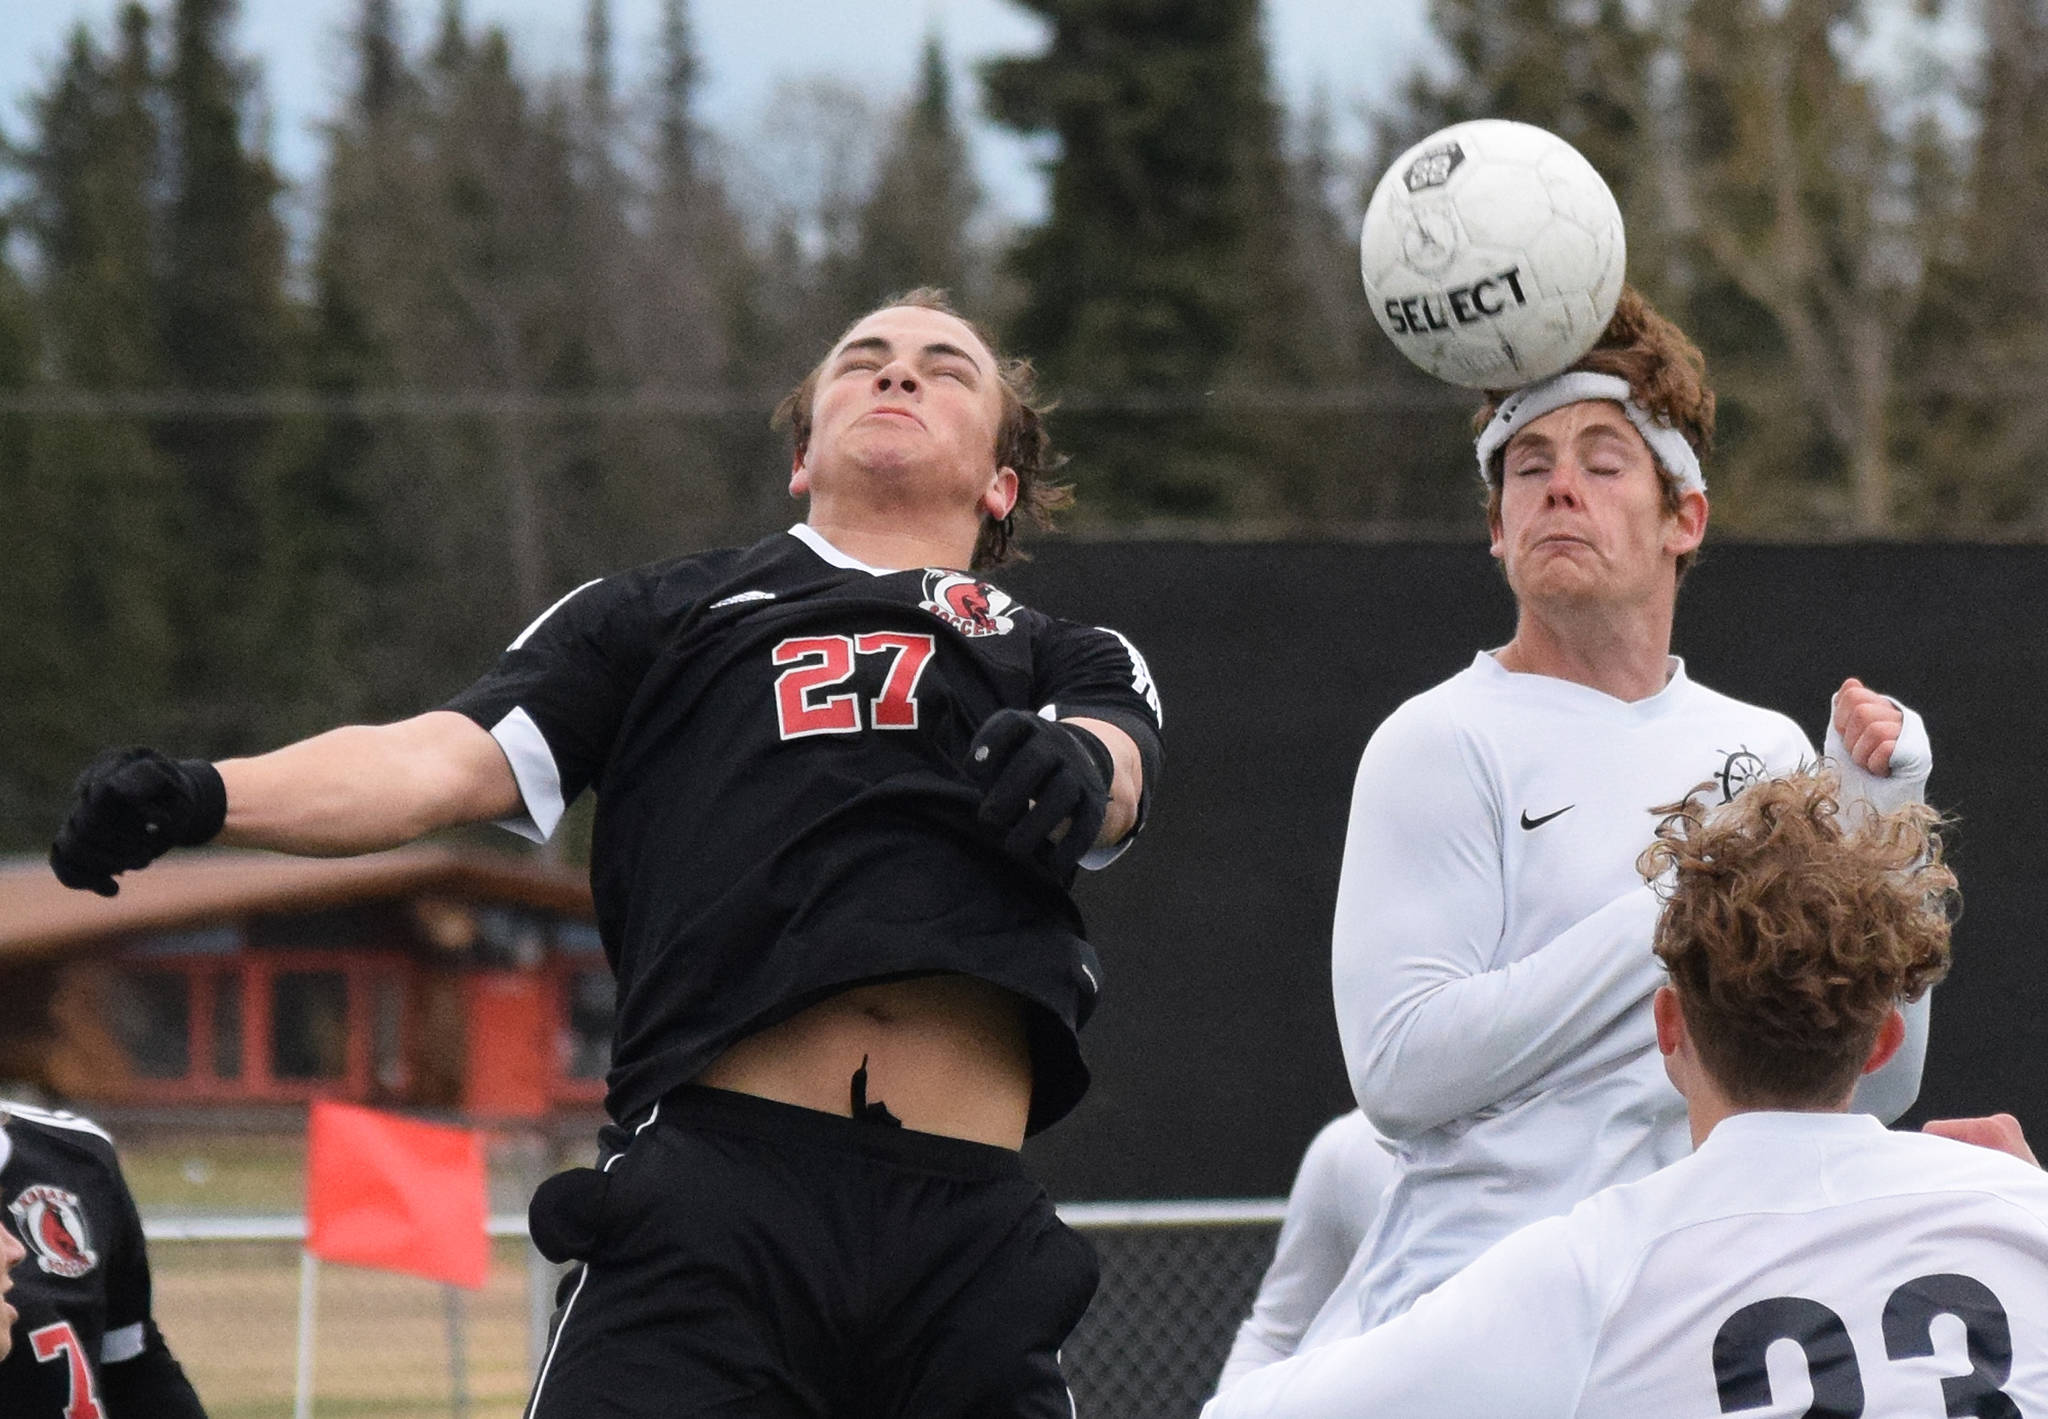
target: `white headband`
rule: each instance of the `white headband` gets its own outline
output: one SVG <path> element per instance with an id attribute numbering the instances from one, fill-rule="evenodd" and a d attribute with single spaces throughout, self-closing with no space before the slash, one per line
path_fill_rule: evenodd
<path id="1" fill-rule="evenodd" d="M 1619 376 L 1582 370 L 1573 370 L 1523 387 L 1506 397 L 1475 443 L 1481 479 L 1490 481 L 1490 461 L 1519 430 L 1540 417 L 1569 404 L 1591 400 L 1608 400 L 1619 404 L 1665 471 L 1676 479 L 1683 490 L 1705 492 L 1705 483 L 1696 453 L 1681 432 L 1653 416 L 1633 399 L 1630 384 Z"/>

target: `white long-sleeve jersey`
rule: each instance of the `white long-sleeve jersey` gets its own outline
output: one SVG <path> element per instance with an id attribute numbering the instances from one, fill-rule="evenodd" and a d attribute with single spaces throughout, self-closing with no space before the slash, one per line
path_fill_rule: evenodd
<path id="1" fill-rule="evenodd" d="M 1307 1148 L 1293 1184 L 1272 1261 L 1263 1278 L 1250 1313 L 1241 1324 L 1218 1381 L 1219 1391 L 1245 1373 L 1293 1355 L 1309 1325 L 1334 1291 L 1371 1224 L 1394 1166 L 1386 1144 L 1361 1111 L 1353 1110 L 1326 1123 Z"/>
<path id="2" fill-rule="evenodd" d="M 1246 1375 L 1205 1408 L 1203 1419 L 1351 1419 L 1367 1415 L 1429 1415 L 1437 1419 L 1715 1419 L 1726 1412 L 1771 1419 L 1807 1414 L 1866 1419 L 2048 1413 L 2048 1174 L 1995 1151 L 1920 1134 L 1892 1133 L 1864 1114 L 1744 1113 L 1721 1121 L 1694 1156 L 1513 1234 L 1389 1324 Z"/>
<path id="3" fill-rule="evenodd" d="M 1356 778 L 1334 925 L 1333 980 L 1338 1026 L 1354 1090 L 1367 1115 L 1396 1145 L 1397 1171 L 1372 1229 L 1303 1348 L 1367 1328 L 1398 1314 L 1497 1240 L 1539 1218 L 1560 1215 L 1604 1186 L 1640 1178 L 1687 1152 L 1683 1103 L 1664 1075 L 1647 1001 L 1664 976 L 1649 946 L 1661 902 L 1635 867 L 1658 822 L 1655 812 L 1707 784 L 1709 801 L 1724 801 L 1755 779 L 1789 771 L 1817 757 L 1792 719 L 1695 685 L 1677 659 L 1661 692 L 1631 703 L 1556 677 L 1509 672 L 1483 652 L 1467 670 L 1399 707 L 1371 737 Z M 1916 1097 L 1926 1041 L 1925 999 L 1910 1012 L 1908 1046 L 1858 1093 L 1858 1105 L 1893 1119 Z M 1889 807 L 1918 793 L 1926 778 L 1925 731 L 1909 710 L 1897 781 L 1875 780 L 1842 762 L 1845 793 Z"/>

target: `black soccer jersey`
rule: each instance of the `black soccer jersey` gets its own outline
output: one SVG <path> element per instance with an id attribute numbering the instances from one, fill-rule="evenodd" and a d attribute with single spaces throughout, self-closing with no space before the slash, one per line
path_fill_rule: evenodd
<path id="1" fill-rule="evenodd" d="M 622 1122 L 697 1074 L 735 1041 L 856 983 L 940 972 L 968 973 L 1006 987 L 1033 1004 L 1033 1132 L 1067 1113 L 1087 1086 L 1075 1036 L 1093 1007 L 1101 973 L 1064 880 L 1012 856 L 975 819 L 981 796 L 960 765 L 980 724 L 1003 707 L 1105 719 L 1156 745 L 1159 703 L 1142 656 L 1119 634 L 1046 617 L 969 574 L 931 569 L 882 572 L 858 564 L 802 525 L 753 546 L 656 563 L 579 587 L 525 630 L 490 673 L 449 703 L 499 739 L 521 785 L 530 836 L 545 835 L 584 786 L 599 792 L 591 874 L 601 933 L 620 989 L 607 1108 Z"/>
<path id="2" fill-rule="evenodd" d="M 140 1221 L 107 1136 L 91 1123 L 71 1115 L 0 1102 L 0 1219 L 27 1248 L 8 1299 L 18 1312 L 11 1353 L 0 1365 L 0 1414 L 7 1419 L 67 1419 L 92 1414 L 104 1419 L 203 1419 L 203 1409 L 155 1328 L 151 1314 L 151 1284 Z"/>

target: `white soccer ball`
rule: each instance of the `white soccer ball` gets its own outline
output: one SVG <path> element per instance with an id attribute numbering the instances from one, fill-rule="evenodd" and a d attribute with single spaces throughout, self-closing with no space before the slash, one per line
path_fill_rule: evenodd
<path id="1" fill-rule="evenodd" d="M 1485 118 L 1445 127 L 1402 154 L 1380 180 L 1365 213 L 1361 235 L 1361 271 L 1375 318 L 1402 353 L 1426 372 L 1457 385 L 1483 389 L 1511 389 L 1562 372 L 1593 347 L 1613 312 L 1625 277 L 1625 242 L 1621 212 L 1594 166 L 1566 141 L 1538 126 Z"/>

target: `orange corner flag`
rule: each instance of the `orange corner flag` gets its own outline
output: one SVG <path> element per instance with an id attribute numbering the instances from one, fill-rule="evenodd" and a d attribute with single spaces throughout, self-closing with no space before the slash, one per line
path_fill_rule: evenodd
<path id="1" fill-rule="evenodd" d="M 395 1271 L 475 1289 L 484 1285 L 488 1268 L 487 1191 L 482 1135 L 463 1129 L 427 1124 L 362 1107 L 316 1100 L 309 1121 L 307 1213 L 307 1250 L 318 1258 L 342 1264 Z"/>

